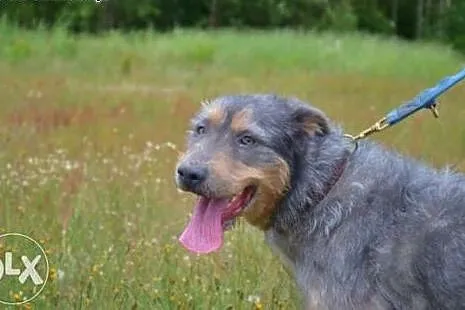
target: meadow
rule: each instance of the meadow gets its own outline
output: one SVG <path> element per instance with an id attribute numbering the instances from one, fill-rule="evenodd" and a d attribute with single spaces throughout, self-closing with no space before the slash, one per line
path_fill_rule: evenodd
<path id="1" fill-rule="evenodd" d="M 2 22 L 0 28 L 0 232 L 21 232 L 39 240 L 46 250 L 50 263 L 49 281 L 39 298 L 18 308 L 27 309 L 298 309 L 298 296 L 290 278 L 264 243 L 262 233 L 243 223 L 227 234 L 225 246 L 221 252 L 206 256 L 191 255 L 178 244 L 177 238 L 187 222 L 195 197 L 176 191 L 173 178 L 175 162 L 184 145 L 184 137 L 189 119 L 198 108 L 202 99 L 233 93 L 269 92 L 302 98 L 324 110 L 334 120 L 342 124 L 348 133 L 355 133 L 371 124 L 386 112 L 442 78 L 464 67 L 465 58 L 445 46 L 428 43 L 410 43 L 392 39 L 356 34 L 277 32 L 238 32 L 230 31 L 204 32 L 181 30 L 163 34 L 150 31 L 124 34 L 115 32 L 97 36 L 71 35 L 61 29 L 25 31 Z M 448 164 L 465 171 L 465 86 L 461 85 L 446 94 L 440 102 L 440 119 L 433 119 L 430 113 L 423 112 L 372 139 L 438 167 Z M 0 294 L 20 300 L 26 297 L 24 293 L 3 287 Z"/>

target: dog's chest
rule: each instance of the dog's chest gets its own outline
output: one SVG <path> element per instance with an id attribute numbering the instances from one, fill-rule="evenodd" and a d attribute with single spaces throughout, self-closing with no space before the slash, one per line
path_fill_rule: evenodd
<path id="1" fill-rule="evenodd" d="M 366 283 L 362 283 L 355 281 L 347 286 L 337 280 L 337 276 L 349 277 L 349 273 L 359 272 L 353 268 L 343 268 L 344 264 L 338 263 L 338 257 L 341 253 L 338 251 L 328 251 L 320 242 L 316 241 L 312 247 L 307 246 L 308 252 L 314 255 L 306 255 L 293 248 L 292 242 L 282 235 L 272 230 L 265 232 L 265 239 L 267 243 L 271 248 L 274 254 L 280 258 L 284 266 L 297 283 L 297 284 L 304 296 L 305 310 L 316 309 L 358 309 L 351 306 L 356 305 L 361 309 L 390 309 L 389 305 L 385 303 L 382 297 L 377 294 L 368 293 L 369 289 Z M 334 248 L 340 248 L 342 251 L 343 245 Z"/>
<path id="2" fill-rule="evenodd" d="M 267 243 L 270 247 L 275 255 L 279 257 L 287 271 L 290 272 L 292 276 L 295 276 L 295 259 L 292 255 L 289 245 L 288 240 L 283 236 L 271 229 L 265 232 L 265 239 Z"/>
<path id="3" fill-rule="evenodd" d="M 304 295 L 305 303 L 304 310 L 323 309 L 328 309 L 324 306 L 324 302 L 322 299 L 322 292 L 317 287 L 318 283 L 314 283 L 316 286 L 309 287 L 308 283 L 303 282 L 300 274 L 301 266 L 297 265 L 299 261 L 291 247 L 290 241 L 284 236 L 272 230 L 268 230 L 265 235 L 265 239 L 275 255 L 279 257 L 285 268 L 296 281 L 301 290 Z"/>

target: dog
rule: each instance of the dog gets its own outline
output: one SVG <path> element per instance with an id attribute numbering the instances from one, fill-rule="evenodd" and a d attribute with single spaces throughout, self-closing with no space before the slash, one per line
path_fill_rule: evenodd
<path id="1" fill-rule="evenodd" d="M 353 141 L 344 136 L 343 128 L 330 120 L 320 109 L 298 99 L 270 94 L 240 94 L 218 97 L 205 104 L 193 118 L 187 141 L 187 150 L 176 166 L 175 177 L 178 188 L 200 196 L 190 221 L 179 238 L 184 248 L 197 253 L 208 253 L 219 250 L 222 245 L 224 232 L 230 228 L 237 217 L 242 216 L 246 221 L 264 232 L 266 242 L 281 259 L 297 283 L 303 297 L 303 309 L 465 309 L 465 176 L 447 168 L 438 170 L 412 158 L 408 158 L 367 139 L 359 142 L 355 149 Z"/>

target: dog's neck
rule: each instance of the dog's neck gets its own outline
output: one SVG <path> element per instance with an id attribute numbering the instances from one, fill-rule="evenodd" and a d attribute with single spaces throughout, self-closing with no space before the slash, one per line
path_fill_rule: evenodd
<path id="1" fill-rule="evenodd" d="M 340 159 L 335 162 L 332 169 L 329 172 L 326 182 L 323 182 L 322 192 L 315 192 L 313 196 L 314 196 L 312 205 L 317 205 L 323 200 L 340 178 L 343 173 L 346 166 L 348 160 L 349 154 L 346 155 L 348 156 L 344 156 Z"/>
<path id="2" fill-rule="evenodd" d="M 312 214 L 312 211 L 326 196 L 341 177 L 353 151 L 353 143 L 343 136 L 341 132 L 335 132 L 319 139 L 310 141 L 305 153 L 296 155 L 296 163 L 292 172 L 290 188 L 289 192 L 284 196 L 275 213 L 272 219 L 272 227 L 277 231 L 285 234 L 292 233 L 296 227 L 302 227 L 298 224 Z"/>

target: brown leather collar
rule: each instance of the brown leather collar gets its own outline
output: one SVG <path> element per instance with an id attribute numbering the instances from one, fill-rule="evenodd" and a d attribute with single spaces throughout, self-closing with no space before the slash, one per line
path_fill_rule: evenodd
<path id="1" fill-rule="evenodd" d="M 332 174 L 328 181 L 327 181 L 325 185 L 322 193 L 317 194 L 314 202 L 317 204 L 321 202 L 324 199 L 334 186 L 339 180 L 345 170 L 347 163 L 351 153 L 348 154 L 341 159 L 340 158 L 339 162 L 334 169 Z"/>

